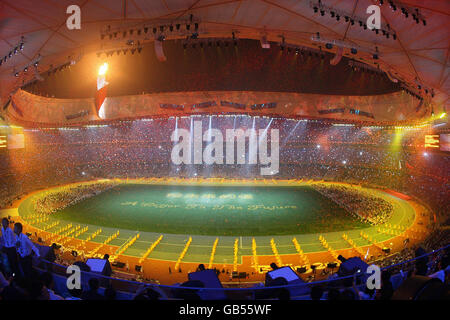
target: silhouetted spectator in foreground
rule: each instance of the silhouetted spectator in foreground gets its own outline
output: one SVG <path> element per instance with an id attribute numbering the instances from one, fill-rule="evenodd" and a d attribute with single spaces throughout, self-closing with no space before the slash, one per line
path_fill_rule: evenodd
<path id="1" fill-rule="evenodd" d="M 81 300 L 81 298 L 83 294 L 83 290 L 82 288 L 78 289 L 74 288 L 75 289 L 70 289 L 68 290 L 70 295 L 70 297 L 66 297 L 65 301 L 66 300 Z"/>
<path id="2" fill-rule="evenodd" d="M 104 270 L 102 274 L 105 276 L 110 277 L 112 273 L 112 270 L 111 265 L 109 261 L 109 255 L 107 254 L 105 254 L 103 259 L 107 261 L 106 262 Z"/>
<path id="3" fill-rule="evenodd" d="M 348 301 L 349 300 L 356 300 L 356 296 L 354 291 L 352 289 L 348 288 L 347 287 L 340 295 L 340 300 Z"/>
<path id="4" fill-rule="evenodd" d="M 204 265 L 205 264 L 199 264 L 199 266 L 198 266 L 196 271 L 205 271 L 206 269 Z"/>
<path id="5" fill-rule="evenodd" d="M 360 292 L 360 296 L 362 300 L 373 300 L 375 295 L 375 289 L 369 289 L 366 285 L 364 291 L 365 292 Z"/>
<path id="6" fill-rule="evenodd" d="M 85 300 L 104 300 L 104 297 L 98 293 L 99 285 L 99 280 L 96 278 L 91 278 L 89 281 L 89 290 L 83 293 L 82 295 L 82 299 Z"/>
<path id="7" fill-rule="evenodd" d="M 437 267 L 437 271 L 429 276 L 429 277 L 434 278 L 436 278 L 440 280 L 444 283 L 445 283 L 446 275 L 445 269 L 449 266 L 450 260 L 450 256 L 448 255 L 444 255 L 439 262 Z"/>
<path id="8" fill-rule="evenodd" d="M 81 271 L 88 272 L 92 271 L 91 270 L 90 268 L 85 262 L 81 261 L 77 261 L 72 264 L 75 265 L 79 267 Z"/>
<path id="9" fill-rule="evenodd" d="M 41 275 L 41 280 L 44 286 L 44 289 L 48 291 L 49 299 L 50 300 L 64 300 L 61 296 L 57 295 L 53 290 L 53 276 L 50 272 L 46 272 Z"/>
<path id="10" fill-rule="evenodd" d="M 136 293 L 138 294 L 134 297 L 134 300 L 159 300 L 161 297 L 160 293 L 159 293 L 154 290 L 150 288 L 144 288 L 140 291 Z"/>
<path id="11" fill-rule="evenodd" d="M 278 295 L 278 300 L 286 300 L 284 301 L 290 300 L 290 292 L 287 288 L 283 288 L 279 290 Z"/>
<path id="12" fill-rule="evenodd" d="M 377 300 L 390 300 L 394 292 L 392 284 L 390 280 L 391 276 L 391 273 L 386 270 L 382 272 L 381 279 L 381 289 L 377 291 Z"/>
<path id="13" fill-rule="evenodd" d="M 336 301 L 340 299 L 340 291 L 338 289 L 334 288 L 333 288 L 328 291 L 328 295 L 327 300 L 332 301 Z"/>
<path id="14" fill-rule="evenodd" d="M 429 256 L 423 256 L 427 254 L 427 252 L 422 247 L 418 247 L 415 251 L 415 258 L 417 258 L 416 263 L 417 264 L 427 264 L 429 260 Z M 422 257 L 420 258 L 417 257 Z"/>
<path id="15" fill-rule="evenodd" d="M 26 284 L 22 283 L 23 284 L 19 283 L 21 281 L 17 279 L 12 279 L 9 284 L 5 287 L 3 289 L 0 295 L 1 299 L 5 301 L 8 301 L 27 300 L 28 296 L 28 295 L 24 288 Z"/>
<path id="16" fill-rule="evenodd" d="M 44 288 L 42 281 L 37 280 L 33 280 L 29 288 L 29 298 L 32 300 L 50 300 L 48 291 Z"/>
<path id="17" fill-rule="evenodd" d="M 423 261 L 418 261 L 416 264 L 415 275 L 426 276 L 428 272 L 428 268 L 427 264 Z"/>
<path id="18" fill-rule="evenodd" d="M 286 279 L 281 277 L 275 278 L 276 279 L 271 279 L 266 275 L 266 286 L 265 284 L 266 289 L 258 290 L 255 291 L 255 298 L 258 299 L 269 299 L 278 298 L 280 294 L 281 290 L 286 289 L 284 288 L 276 288 L 270 289 L 270 287 L 279 287 L 286 286 L 288 283 Z M 284 294 L 286 293 L 281 293 Z"/>
<path id="19" fill-rule="evenodd" d="M 311 291 L 310 295 L 312 300 L 316 301 L 321 300 L 322 297 L 324 292 L 322 287 L 320 286 L 313 286 L 311 290 Z"/>
<path id="20" fill-rule="evenodd" d="M 111 287 L 106 288 L 104 294 L 106 300 L 115 300 L 116 298 L 116 291 L 113 287 L 109 286 Z"/>
<path id="21" fill-rule="evenodd" d="M 47 261 L 51 262 L 55 262 L 57 257 L 56 256 L 55 250 L 57 250 L 57 246 L 54 242 L 50 247 L 50 249 L 47 254 L 44 258 Z"/>
<path id="22" fill-rule="evenodd" d="M 190 280 L 183 283 L 182 283 L 180 287 L 185 287 L 182 289 L 173 289 L 173 294 L 175 298 L 186 300 L 201 300 L 200 296 L 198 294 L 198 289 L 187 289 L 190 288 L 202 288 L 205 286 L 204 285 L 201 281 L 197 280 Z"/>
<path id="23" fill-rule="evenodd" d="M 271 263 L 270 266 L 272 269 L 272 270 L 276 270 L 280 268 L 275 264 L 277 263 Z"/>

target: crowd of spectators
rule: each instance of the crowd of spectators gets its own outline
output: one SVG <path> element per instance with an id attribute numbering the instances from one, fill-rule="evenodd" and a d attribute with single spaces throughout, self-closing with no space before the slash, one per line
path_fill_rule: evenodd
<path id="1" fill-rule="evenodd" d="M 17 197 L 34 190 L 67 183 L 95 178 L 158 177 L 168 176 L 187 177 L 225 177 L 260 178 L 260 165 L 175 165 L 170 161 L 173 144 L 169 137 L 175 128 L 190 128 L 194 119 L 189 117 L 184 118 L 146 119 L 107 125 L 52 129 L 24 129 L 25 148 L 0 153 L 0 207 L 7 207 Z M 280 130 L 280 172 L 272 178 L 290 178 L 344 181 L 367 184 L 399 190 L 423 199 L 438 213 L 448 212 L 449 206 L 445 196 L 448 191 L 448 173 L 449 157 L 434 154 L 424 157 L 421 150 L 412 148 L 412 141 L 423 140 L 423 131 L 412 129 L 402 134 L 406 144 L 398 143 L 398 130 L 387 128 L 334 125 L 328 122 L 288 120 L 242 116 L 195 117 L 202 122 L 204 130 L 209 127 L 225 130 L 235 128 L 272 128 Z"/>
<path id="2" fill-rule="evenodd" d="M 403 283 L 409 279 L 418 276 L 439 280 L 440 285 L 436 286 L 431 298 L 442 299 L 448 296 L 448 286 L 450 274 L 450 249 L 447 245 L 447 248 L 436 253 L 429 255 L 425 249 L 418 247 L 411 251 L 411 261 L 383 270 L 381 274 L 381 287 L 377 289 L 372 289 L 367 286 L 364 277 L 355 273 L 351 276 L 344 278 L 337 278 L 333 273 L 327 281 L 318 283 L 312 282 L 301 288 L 278 288 L 284 284 L 288 284 L 284 278 L 277 278 L 265 284 L 266 289 L 261 292 L 261 286 L 257 285 L 246 292 L 240 291 L 236 297 L 249 299 L 292 300 L 329 300 L 333 301 L 406 299 L 406 297 L 398 294 Z M 201 300 L 207 292 L 200 293 L 205 284 L 200 281 L 188 281 L 176 284 L 172 287 L 158 287 L 135 283 L 127 286 L 111 279 L 96 276 L 92 274 L 80 287 L 71 289 L 60 287 L 66 285 L 65 278 L 51 270 L 50 266 L 47 271 L 40 268 L 33 269 L 31 274 L 27 276 L 20 274 L 11 274 L 3 268 L 4 264 L 0 262 L 0 301 L 37 300 L 119 300 L 124 298 L 134 300 L 164 300 L 168 299 Z M 233 293 L 229 291 L 228 296 L 233 297 Z"/>

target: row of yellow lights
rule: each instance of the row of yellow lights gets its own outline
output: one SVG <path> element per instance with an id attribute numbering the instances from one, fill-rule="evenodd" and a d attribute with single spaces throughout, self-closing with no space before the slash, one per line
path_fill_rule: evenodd
<path id="1" fill-rule="evenodd" d="M 425 127 L 429 125 L 429 121 L 419 125 L 407 126 L 395 126 L 395 129 L 399 130 L 400 129 L 414 129 L 421 128 Z M 79 130 L 79 129 L 75 127 L 54 127 L 50 128 L 44 128 L 41 130 L 53 130 L 57 129 L 62 130 L 74 130 L 72 131 Z M 85 125 L 81 127 L 90 128 L 95 128 L 106 127 L 109 125 Z M 8 125 L 4 126 L 0 126 L 0 128 L 23 129 L 23 127 L 12 125 Z M 389 126 L 364 126 L 364 128 L 386 128 Z M 439 115 L 440 116 L 433 118 L 435 119 L 437 118 L 442 119 L 448 115 L 444 112 Z M 354 126 L 354 124 L 333 124 L 333 126 Z M 27 129 L 30 131 L 38 131 L 41 129 Z M 140 121 L 148 121 L 147 119 L 143 119 Z M 303 120 L 298 120 L 301 121 L 305 121 Z"/>

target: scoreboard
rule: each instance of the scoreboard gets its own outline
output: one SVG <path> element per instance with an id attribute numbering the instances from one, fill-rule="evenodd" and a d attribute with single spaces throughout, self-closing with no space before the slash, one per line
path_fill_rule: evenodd
<path id="1" fill-rule="evenodd" d="M 431 134 L 425 135 L 424 140 L 424 145 L 425 149 L 434 150 L 432 149 L 446 152 L 450 152 L 450 135 L 449 133 L 446 133 L 442 134 Z"/>
<path id="2" fill-rule="evenodd" d="M 0 132 L 0 153 L 2 150 L 6 150 L 7 146 L 7 135 L 2 132 Z"/>
<path id="3" fill-rule="evenodd" d="M 425 135 L 425 148 L 439 149 L 440 145 L 440 136 L 435 134 L 431 135 L 430 133 L 429 135 Z"/>
<path id="4" fill-rule="evenodd" d="M 4 152 L 11 149 L 23 149 L 25 145 L 25 139 L 23 131 L 23 128 L 19 127 L 7 126 L 6 125 L 2 126 L 0 124 L 0 152 Z"/>
<path id="5" fill-rule="evenodd" d="M 7 148 L 7 140 L 8 130 L 8 126 L 4 125 L 0 121 L 0 152 L 4 152 Z"/>

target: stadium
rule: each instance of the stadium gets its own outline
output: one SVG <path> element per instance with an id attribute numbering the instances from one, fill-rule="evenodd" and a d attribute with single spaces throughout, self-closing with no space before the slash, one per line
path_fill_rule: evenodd
<path id="1" fill-rule="evenodd" d="M 401 300 L 441 299 L 448 297 L 450 184 L 450 130 L 448 124 L 449 86 L 448 3 L 416 1 L 198 1 L 176 0 L 148 1 L 74 1 L 70 4 L 5 0 L 0 5 L 0 207 L 2 222 L 0 300 L 18 300 L 11 287 L 21 287 L 21 299 L 42 300 Z M 380 286 L 372 289 L 367 282 L 373 265 L 381 272 Z M 80 271 L 80 287 L 70 288 L 69 283 L 74 266 Z M 369 19 L 370 5 L 381 12 L 378 25 Z"/>

